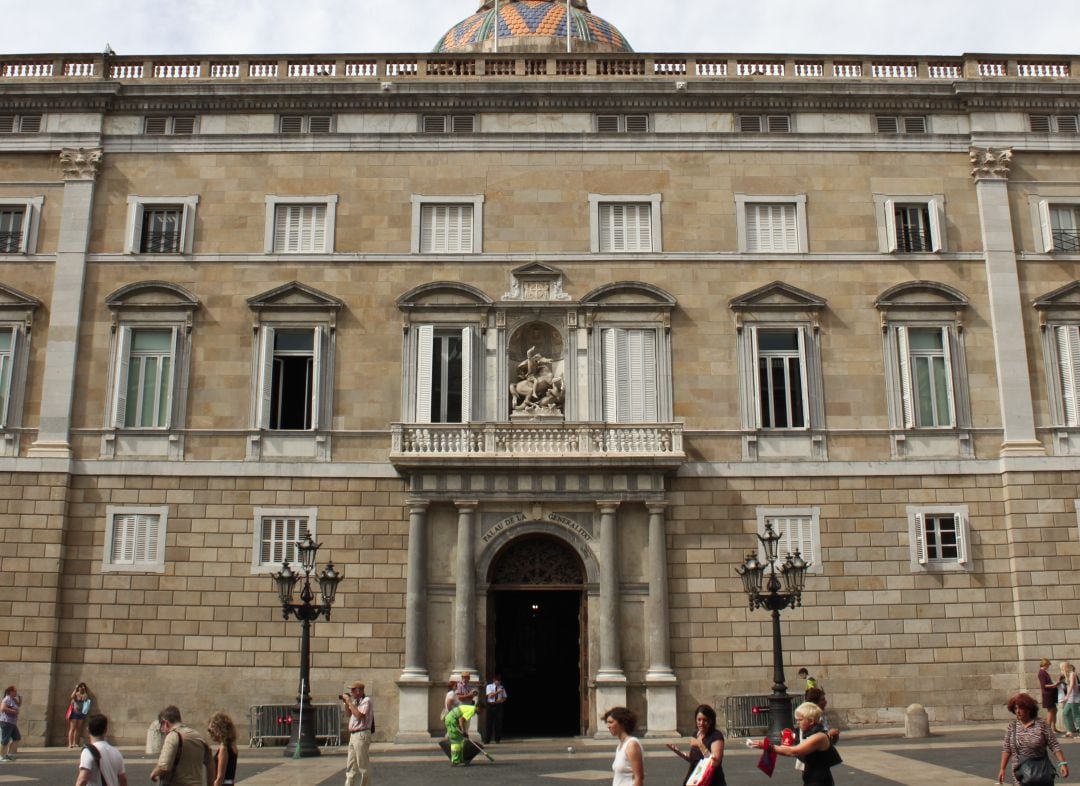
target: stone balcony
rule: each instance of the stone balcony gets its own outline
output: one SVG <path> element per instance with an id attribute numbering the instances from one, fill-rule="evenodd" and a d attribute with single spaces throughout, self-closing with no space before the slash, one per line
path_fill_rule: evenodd
<path id="1" fill-rule="evenodd" d="M 564 468 L 613 467 L 647 467 L 651 469 L 674 469 L 686 461 L 683 445 L 683 427 L 681 423 L 615 424 L 594 422 L 550 423 L 531 422 L 513 423 L 487 423 L 464 424 L 393 424 L 390 460 L 397 469 L 444 468 L 468 469 L 489 466 L 505 468 L 509 466 L 547 466 Z"/>

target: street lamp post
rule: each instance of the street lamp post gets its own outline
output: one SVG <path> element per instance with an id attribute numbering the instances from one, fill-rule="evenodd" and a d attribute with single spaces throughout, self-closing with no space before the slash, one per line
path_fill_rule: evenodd
<path id="1" fill-rule="evenodd" d="M 775 743 L 779 743 L 783 729 L 792 724 L 792 698 L 787 692 L 783 667 L 782 637 L 780 623 L 780 611 L 789 607 L 795 608 L 801 605 L 801 596 L 809 563 L 802 559 L 798 550 L 791 554 L 777 567 L 777 545 L 783 534 L 774 532 L 771 522 L 766 522 L 764 535 L 757 536 L 763 547 L 765 562 L 759 561 L 756 554 L 748 554 L 745 562 L 736 568 L 749 599 L 750 610 L 765 608 L 772 612 L 772 625 L 774 682 L 769 700 L 769 738 Z M 768 576 L 763 591 L 761 582 Z"/>
<path id="2" fill-rule="evenodd" d="M 312 622 L 323 616 L 328 620 L 341 576 L 330 561 L 317 577 L 322 603 L 313 605 L 315 598 L 311 585 L 311 575 L 314 570 L 317 552 L 322 544 L 316 544 L 309 533 L 305 530 L 304 539 L 295 543 L 303 571 L 303 586 L 298 604 L 293 601 L 293 591 L 301 576 L 292 570 L 287 559 L 283 561 L 281 571 L 272 574 L 282 606 L 284 620 L 294 616 L 303 623 L 300 656 L 299 690 L 296 705 L 292 711 L 291 737 L 285 751 L 286 757 L 309 757 L 321 755 L 316 739 L 310 693 L 310 628 Z"/>

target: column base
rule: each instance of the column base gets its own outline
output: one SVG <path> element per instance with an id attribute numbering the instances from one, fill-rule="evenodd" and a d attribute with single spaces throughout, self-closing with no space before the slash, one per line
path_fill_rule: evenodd
<path id="1" fill-rule="evenodd" d="M 646 676 L 647 730 L 646 737 L 669 737 L 678 736 L 677 723 L 677 681 L 673 673 L 669 672 L 649 672 Z"/>
<path id="2" fill-rule="evenodd" d="M 618 706 L 626 706 L 627 698 L 625 675 L 620 671 L 601 672 L 597 675 L 595 687 L 596 708 L 596 715 L 598 719 L 610 708 Z M 609 739 L 610 735 L 602 721 L 598 720 L 594 739 Z"/>
<path id="3" fill-rule="evenodd" d="M 1040 442 L 1036 440 L 1034 441 L 1012 441 L 1003 443 L 1000 449 L 1000 456 L 1004 458 L 1015 457 L 1046 456 L 1046 451 L 1044 445 Z"/>
<path id="4" fill-rule="evenodd" d="M 27 451 L 27 456 L 31 458 L 56 459 L 62 459 L 69 460 L 73 458 L 72 448 L 70 444 L 65 442 L 34 442 Z"/>
<path id="5" fill-rule="evenodd" d="M 428 719 L 430 680 L 426 672 L 403 672 L 397 683 L 398 687 L 399 711 L 398 731 L 394 741 L 400 743 L 415 742 L 428 742 L 433 738 L 430 732 Z"/>

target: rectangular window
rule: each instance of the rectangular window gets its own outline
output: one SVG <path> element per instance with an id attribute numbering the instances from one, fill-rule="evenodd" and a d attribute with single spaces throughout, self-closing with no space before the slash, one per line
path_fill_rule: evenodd
<path id="1" fill-rule="evenodd" d="M 739 115 L 737 119 L 737 130 L 741 133 L 788 133 L 791 129 L 790 115 Z"/>
<path id="2" fill-rule="evenodd" d="M 1031 131 L 1035 133 L 1077 133 L 1079 127 L 1077 115 L 1029 115 L 1029 119 Z"/>
<path id="3" fill-rule="evenodd" d="M 910 135 L 927 134 L 926 118 L 922 116 L 876 116 L 876 123 L 877 132 L 883 134 L 901 134 Z"/>
<path id="4" fill-rule="evenodd" d="M 795 253 L 799 251 L 799 237 L 797 221 L 797 205 L 793 203 L 745 203 L 745 214 L 746 250 L 752 252 Z"/>
<path id="5" fill-rule="evenodd" d="M 620 203 L 600 203 L 598 210 L 599 232 L 599 251 L 604 252 L 651 252 L 653 248 L 652 227 L 652 205 L 648 203 Z"/>
<path id="6" fill-rule="evenodd" d="M 1080 253 L 1080 206 L 1068 205 L 1049 205 L 1050 227 L 1053 251 L 1073 254 Z"/>
<path id="7" fill-rule="evenodd" d="M 805 428 L 807 424 L 807 408 L 803 342 L 801 329 L 756 329 L 760 427 L 767 429 Z"/>
<path id="8" fill-rule="evenodd" d="M 332 125 L 332 117 L 328 115 L 307 116 L 303 115 L 284 115 L 279 118 L 279 132 L 284 133 L 330 133 Z"/>
<path id="9" fill-rule="evenodd" d="M 102 567 L 103 571 L 146 572 L 164 572 L 164 565 L 167 507 L 158 507 L 133 510 L 110 507 L 106 514 L 106 540 Z"/>
<path id="10" fill-rule="evenodd" d="M 649 129 L 649 115 L 596 115 L 596 132 L 601 133 L 647 133 Z"/>
<path id="11" fill-rule="evenodd" d="M 184 207 L 180 205 L 168 206 L 146 207 L 143 212 L 142 229 L 139 248 L 141 253 L 179 253 L 181 248 Z"/>
<path id="12" fill-rule="evenodd" d="M 298 565 L 301 561 L 297 545 L 309 530 L 309 520 L 307 516 L 263 515 L 259 517 L 259 563 L 265 567 L 279 566 L 284 562 Z"/>
<path id="13" fill-rule="evenodd" d="M 602 332 L 604 411 L 604 422 L 627 423 L 658 422 L 657 357 L 657 337 L 655 329 L 634 329 L 608 328 Z"/>
<path id="14" fill-rule="evenodd" d="M 275 223 L 273 251 L 277 253 L 323 253 L 327 248 L 327 212 L 325 204 L 277 204 L 275 211 Z"/>
<path id="15" fill-rule="evenodd" d="M 424 204 L 421 208 L 421 253 L 473 253 L 473 238 L 474 206 L 470 204 Z"/>
<path id="16" fill-rule="evenodd" d="M 149 116 L 144 119 L 144 135 L 192 135 L 195 130 L 195 116 Z"/>
<path id="17" fill-rule="evenodd" d="M 946 511 L 925 510 L 915 511 L 909 508 L 909 528 L 913 544 L 912 566 L 922 570 L 935 569 L 965 569 L 969 562 L 969 537 L 966 508 L 961 505 L 961 509 Z"/>
<path id="18" fill-rule="evenodd" d="M 1062 395 L 1064 426 L 1080 426 L 1080 328 L 1076 325 L 1058 325 L 1053 328 L 1057 352 L 1058 381 Z"/>
<path id="19" fill-rule="evenodd" d="M 455 134 L 474 133 L 475 129 L 475 118 L 471 115 L 423 115 L 421 122 L 421 132 L 427 134 L 438 134 L 451 133 Z"/>
<path id="20" fill-rule="evenodd" d="M 8 426 L 9 421 L 9 413 L 15 353 L 16 333 L 13 327 L 0 328 L 0 427 Z"/>
<path id="21" fill-rule="evenodd" d="M 272 430 L 304 430 L 312 428 L 316 356 L 315 349 L 315 330 L 274 330 L 271 372 L 269 420 L 267 427 Z"/>
<path id="22" fill-rule="evenodd" d="M 930 214 L 928 205 L 924 204 L 907 205 L 897 204 L 894 208 L 894 215 L 896 235 L 895 242 L 897 251 L 904 252 L 928 252 L 932 250 L 932 235 L 930 225 Z"/>
<path id="23" fill-rule="evenodd" d="M 0 205 L 0 253 L 20 253 L 24 248 L 24 236 L 27 208 L 19 206 L 6 206 Z"/>
<path id="24" fill-rule="evenodd" d="M 909 427 L 920 428 L 932 428 L 951 427 L 954 423 L 951 365 L 946 329 L 939 327 L 916 328 L 898 327 L 897 332 L 905 424 Z"/>
<path id="25" fill-rule="evenodd" d="M 472 353 L 474 344 L 472 328 L 448 330 L 436 330 L 431 324 L 418 327 L 417 366 L 416 423 L 468 423 L 471 418 Z"/>
<path id="26" fill-rule="evenodd" d="M 39 113 L 31 115 L 0 115 L 0 133 L 39 133 L 41 129 L 42 117 Z"/>
<path id="27" fill-rule="evenodd" d="M 813 508 L 757 508 L 757 531 L 760 536 L 764 534 L 766 524 L 771 524 L 774 532 L 781 536 L 776 548 L 781 563 L 788 554 L 793 554 L 798 551 L 802 559 L 810 564 L 809 573 L 823 573 L 820 543 L 820 527 L 819 508 Z M 759 543 L 759 559 L 763 558 L 764 552 Z"/>
<path id="28" fill-rule="evenodd" d="M 117 428 L 140 428 L 161 429 L 168 428 L 171 423 L 175 360 L 179 332 L 177 328 L 135 328 L 121 325 L 117 341 L 117 358 L 113 413 L 113 426 Z"/>

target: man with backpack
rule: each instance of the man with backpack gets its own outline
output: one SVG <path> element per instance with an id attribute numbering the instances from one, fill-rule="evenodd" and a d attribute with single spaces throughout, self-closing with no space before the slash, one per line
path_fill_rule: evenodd
<path id="1" fill-rule="evenodd" d="M 89 716 L 87 727 L 91 742 L 83 748 L 80 758 L 78 776 L 75 786 L 127 786 L 127 778 L 123 758 L 119 750 L 112 745 L 105 739 L 108 728 L 108 720 L 106 716 L 99 714 Z"/>
<path id="2" fill-rule="evenodd" d="M 180 711 L 176 706 L 169 706 L 159 713 L 160 730 L 165 736 L 158 761 L 150 776 L 151 780 L 156 782 L 160 779 L 167 782 L 172 786 L 205 786 L 213 781 L 213 759 L 209 744 L 195 731 L 182 723 Z"/>

